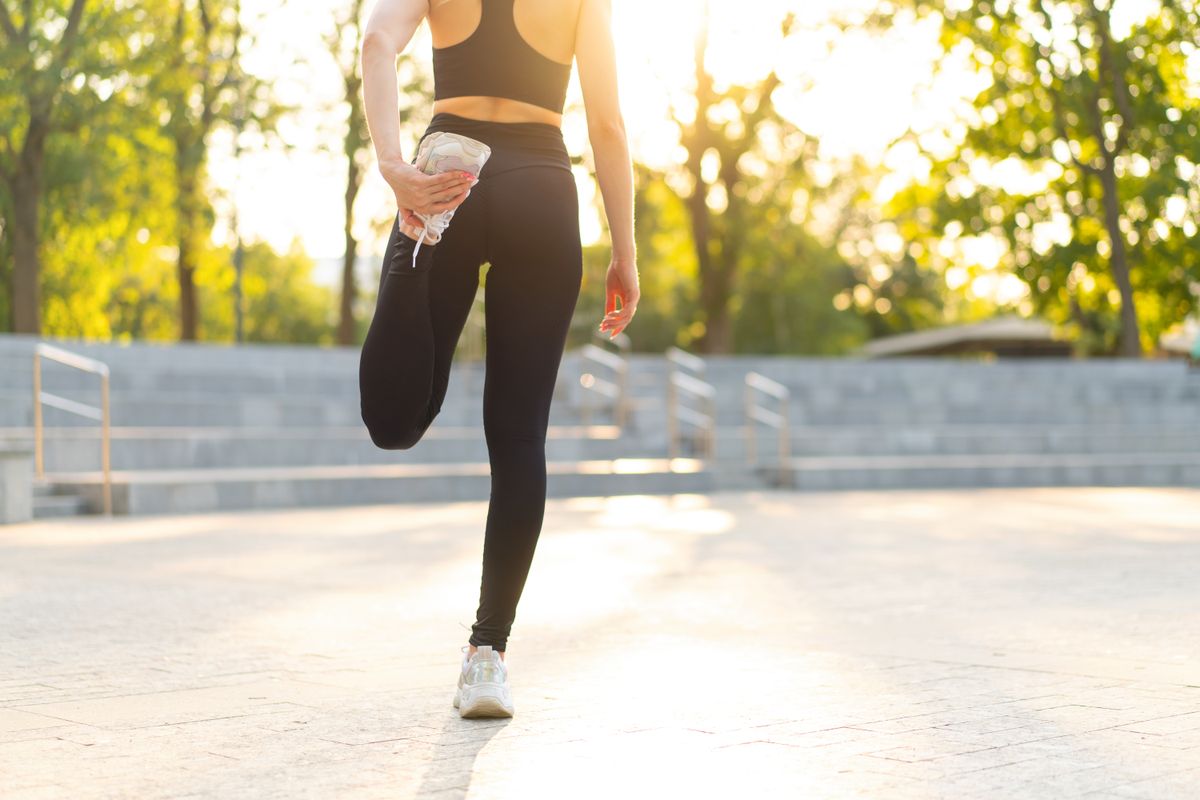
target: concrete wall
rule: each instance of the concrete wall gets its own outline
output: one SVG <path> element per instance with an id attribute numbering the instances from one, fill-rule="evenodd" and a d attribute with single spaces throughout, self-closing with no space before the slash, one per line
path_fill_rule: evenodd
<path id="1" fill-rule="evenodd" d="M 10 524 L 28 521 L 32 518 L 33 496 L 33 455 L 31 451 L 0 445 L 0 524 Z"/>

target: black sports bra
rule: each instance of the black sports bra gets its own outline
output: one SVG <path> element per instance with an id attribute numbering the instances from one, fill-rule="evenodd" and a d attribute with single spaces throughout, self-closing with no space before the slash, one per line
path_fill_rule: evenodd
<path id="1" fill-rule="evenodd" d="M 572 65 L 556 62 L 533 49 L 517 31 L 513 15 L 514 0 L 481 0 L 480 22 L 474 32 L 460 43 L 443 48 L 433 48 L 434 99 L 468 96 L 485 96 L 506 98 L 530 103 L 558 113 L 563 111 Z"/>

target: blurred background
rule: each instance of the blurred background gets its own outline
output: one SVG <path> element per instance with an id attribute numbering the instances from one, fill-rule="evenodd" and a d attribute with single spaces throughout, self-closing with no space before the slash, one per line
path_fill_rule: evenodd
<path id="1" fill-rule="evenodd" d="M 635 321 L 615 342 L 597 335 L 609 248 L 578 83 L 572 83 L 563 128 L 578 185 L 586 250 L 583 288 L 556 388 L 547 447 L 550 495 L 704 492 L 719 488 L 849 489 L 1021 485 L 1200 485 L 1200 323 L 1200 5 L 1152 0 L 809 0 L 613 0 L 622 99 L 636 165 L 636 228 L 642 296 Z M 106 510 L 127 513 L 488 498 L 489 462 L 478 408 L 486 381 L 482 286 L 460 342 L 449 393 L 427 443 L 404 453 L 374 448 L 359 417 L 358 350 L 370 320 L 395 199 L 377 172 L 360 102 L 359 45 L 371 2 L 352 0 L 0 0 L 0 331 L 0 490 L 0 520 Z M 430 39 L 425 26 L 398 60 L 402 140 L 410 152 L 431 117 Z"/>
<path id="2" fill-rule="evenodd" d="M 629 333 L 633 350 L 655 352 L 673 344 L 701 353 L 848 354 L 875 337 L 1014 314 L 1055 325 L 1077 356 L 1185 354 L 1193 340 L 1200 279 L 1200 59 L 1197 3 L 1134 0 L 951 2 L 613 0 L 623 102 L 637 165 L 637 227 L 643 299 Z M 358 46 L 369 0 L 2 0 L 0 18 L 0 329 L 20 333 L 118 340 L 357 344 L 366 331 L 394 200 L 376 171 L 361 109 Z M 606 234 L 591 164 L 580 93 L 574 80 L 563 127 L 578 177 L 588 261 L 576 340 L 585 341 L 601 316 Z M 430 40 L 425 26 L 398 61 L 405 142 L 410 149 L 431 115 Z"/>

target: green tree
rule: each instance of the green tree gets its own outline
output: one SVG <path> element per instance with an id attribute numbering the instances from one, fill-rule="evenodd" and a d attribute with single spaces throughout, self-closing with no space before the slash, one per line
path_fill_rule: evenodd
<path id="1" fill-rule="evenodd" d="M 0 254 L 9 301 L 7 312 L 13 332 L 40 333 L 42 309 L 42 248 L 46 225 L 43 207 L 47 188 L 47 154 L 59 138 L 76 132 L 89 114 L 124 91 L 126 82 L 120 73 L 140 45 L 128 35 L 144 16 L 134 3 L 117 0 L 72 0 L 68 3 L 49 0 L 27 0 L 21 3 L 19 16 L 9 9 L 9 0 L 0 0 L 0 121 L 0 229 L 3 244 Z"/>
<path id="2" fill-rule="evenodd" d="M 681 125 L 681 141 L 687 154 L 682 170 L 683 199 L 694 249 L 698 316 L 683 328 L 684 337 L 703 352 L 839 352 L 862 337 L 864 328 L 854 315 L 832 306 L 830 301 L 849 278 L 848 267 L 833 248 L 810 231 L 806 213 L 818 198 L 835 199 L 830 186 L 820 186 L 809 170 L 818 159 L 818 142 L 776 111 L 773 96 L 783 81 L 774 69 L 750 85 L 719 86 L 708 67 L 709 19 L 706 5 L 695 49 L 695 113 Z M 780 34 L 785 42 L 798 30 L 795 14 L 788 14 L 780 21 Z"/>
<path id="3" fill-rule="evenodd" d="M 241 50 L 245 34 L 242 27 L 240 0 L 173 0 L 164 12 L 160 37 L 155 44 L 164 62 L 151 87 L 165 134 L 171 144 L 175 193 L 175 238 L 179 309 L 179 335 L 182 340 L 196 340 L 199 335 L 199 313 L 196 274 L 203 252 L 208 248 L 215 216 L 206 189 L 209 139 L 218 125 L 236 123 L 238 135 L 249 124 L 266 133 L 288 109 L 274 100 L 268 83 L 241 69 Z"/>
<path id="4" fill-rule="evenodd" d="M 1033 307 L 1049 319 L 1075 323 L 1093 348 L 1136 357 L 1164 331 L 1196 307 L 1192 288 L 1200 272 L 1196 225 L 1200 219 L 1200 93 L 1187 76 L 1188 61 L 1196 57 L 1200 18 L 1195 0 L 1163 1 L 1143 19 L 1118 24 L 1112 1 L 1004 0 L 966 4 L 941 0 L 910 0 L 903 6 L 941 20 L 941 43 L 949 59 L 964 54 L 989 81 L 974 101 L 975 113 L 965 136 L 951 156 L 927 153 L 931 179 L 898 195 L 889 208 L 927 259 L 936 260 L 936 240 L 947 236 L 995 236 L 1008 245 L 1004 265 L 1030 287 Z M 1002 180 L 1017 165 L 1024 181 Z"/>
<path id="5" fill-rule="evenodd" d="M 48 151 L 47 188 L 43 201 L 44 232 L 43 263 L 43 330 L 48 334 L 99 339 L 128 336 L 144 339 L 174 338 L 176 286 L 172 276 L 173 187 L 170 176 L 168 146 L 154 121 L 139 107 L 107 103 L 76 127 L 72 135 L 55 137 Z"/>
<path id="6" fill-rule="evenodd" d="M 684 166 L 689 186 L 684 198 L 688 210 L 698 272 L 702 331 L 696 343 L 706 353 L 727 353 L 733 349 L 733 326 L 730 306 L 744 254 L 746 225 L 750 223 L 751 204 L 748 199 L 749 183 L 761 181 L 765 176 L 748 176 L 741 159 L 758 147 L 761 129 L 769 123 L 785 125 L 776 113 L 770 97 L 782 81 L 773 70 L 752 87 L 732 86 L 720 91 L 706 63 L 709 39 L 709 10 L 706 2 L 695 49 L 695 113 L 690 121 L 681 123 L 681 140 L 688 154 Z M 796 20 L 790 13 L 781 25 L 786 38 Z M 797 151 L 797 162 L 805 156 Z"/>
<path id="7" fill-rule="evenodd" d="M 255 242 L 245 247 L 244 295 L 246 307 L 245 341 L 329 345 L 334 344 L 337 324 L 335 290 L 312 281 L 313 260 L 304 252 L 298 240 L 294 240 L 287 254 L 277 254 L 267 243 Z M 197 285 L 202 301 L 228 296 L 232 288 L 233 273 L 227 268 L 231 255 L 229 248 L 213 248 L 205 251 L 198 264 L 206 278 Z M 232 340 L 235 323 L 233 311 L 228 303 L 202 302 L 203 324 L 211 340 Z"/>

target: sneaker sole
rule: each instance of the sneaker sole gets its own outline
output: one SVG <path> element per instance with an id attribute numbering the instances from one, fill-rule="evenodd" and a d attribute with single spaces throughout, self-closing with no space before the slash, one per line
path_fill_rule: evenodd
<path id="1" fill-rule="evenodd" d="M 504 705 L 501 699 L 494 695 L 487 694 L 479 696 L 469 703 L 461 704 L 460 695 L 457 691 L 454 700 L 454 706 L 459 709 L 460 717 L 465 718 L 482 718 L 513 717 L 513 707 Z"/>

